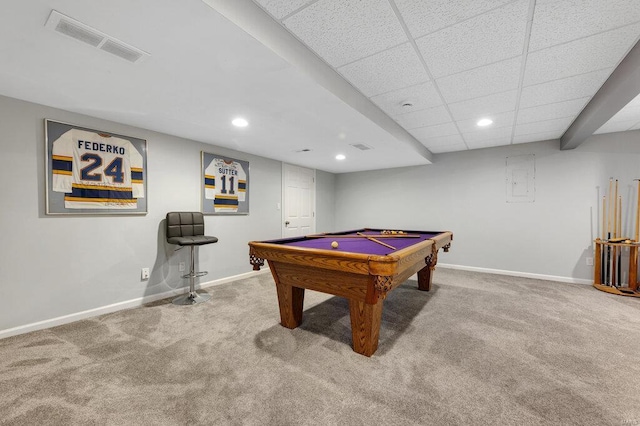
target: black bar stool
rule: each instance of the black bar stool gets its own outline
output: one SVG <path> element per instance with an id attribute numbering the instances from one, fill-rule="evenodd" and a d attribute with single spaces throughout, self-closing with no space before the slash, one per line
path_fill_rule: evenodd
<path id="1" fill-rule="evenodd" d="M 190 247 L 191 251 L 190 270 L 188 274 L 182 276 L 182 278 L 189 278 L 190 282 L 189 293 L 175 298 L 171 303 L 179 305 L 191 305 L 201 303 L 209 300 L 211 295 L 204 293 L 200 294 L 195 291 L 195 278 L 207 275 L 207 271 L 195 272 L 195 247 L 208 244 L 217 243 L 218 237 L 204 236 L 204 218 L 202 213 L 198 212 L 169 212 L 166 216 L 166 237 L 168 243 L 179 245 L 180 249 L 186 246 Z"/>

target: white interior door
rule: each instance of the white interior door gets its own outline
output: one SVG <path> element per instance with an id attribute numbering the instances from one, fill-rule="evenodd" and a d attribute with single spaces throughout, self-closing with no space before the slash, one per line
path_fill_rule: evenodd
<path id="1" fill-rule="evenodd" d="M 282 237 L 293 237 L 315 233 L 315 170 L 304 168 L 283 163 L 283 220 Z"/>

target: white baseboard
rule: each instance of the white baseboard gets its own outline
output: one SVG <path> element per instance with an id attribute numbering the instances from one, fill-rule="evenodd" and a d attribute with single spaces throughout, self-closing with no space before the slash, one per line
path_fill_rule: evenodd
<path id="1" fill-rule="evenodd" d="M 511 276 L 529 278 L 569 283 L 586 284 L 593 284 L 592 280 L 568 277 L 548 275 L 539 274 L 504 270 L 484 268 L 459 265 L 445 264 L 438 263 L 437 266 L 442 268 L 453 269 L 468 271 L 494 274 Z"/>
<path id="2" fill-rule="evenodd" d="M 0 339 L 69 323 L 121 310 L 133 308 L 159 300 L 183 294 L 188 290 L 188 286 L 157 294 L 142 297 L 105 306 L 67 315 L 12 328 L 0 331 Z M 592 284 L 592 280 L 521 272 L 475 267 L 438 263 L 437 267 L 468 271 L 537 279 L 560 282 L 584 284 Z M 206 288 L 234 281 L 269 272 L 268 267 L 260 271 L 253 271 L 202 283 L 196 288 Z"/>
<path id="3" fill-rule="evenodd" d="M 60 325 L 66 324 L 80 320 L 118 311 L 138 307 L 159 300 L 183 294 L 188 291 L 189 285 L 183 287 L 157 294 L 142 297 L 92 309 L 71 314 L 33 323 L 4 330 L 0 330 L 0 339 L 33 331 L 49 328 Z M 215 286 L 242 279 L 259 274 L 267 273 L 270 269 L 266 268 L 260 271 L 253 271 L 219 279 L 206 282 L 196 286 L 199 289 Z"/>

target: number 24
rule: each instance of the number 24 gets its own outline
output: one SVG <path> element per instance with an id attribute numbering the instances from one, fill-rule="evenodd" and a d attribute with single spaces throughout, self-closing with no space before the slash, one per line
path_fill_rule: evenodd
<path id="1" fill-rule="evenodd" d="M 103 169 L 102 173 L 94 172 L 103 165 L 103 160 L 100 155 L 87 153 L 82 155 L 81 161 L 90 163 L 81 169 L 81 179 L 89 181 L 103 181 L 102 174 L 112 178 L 114 183 L 124 183 L 123 161 L 123 157 L 116 157 Z"/>

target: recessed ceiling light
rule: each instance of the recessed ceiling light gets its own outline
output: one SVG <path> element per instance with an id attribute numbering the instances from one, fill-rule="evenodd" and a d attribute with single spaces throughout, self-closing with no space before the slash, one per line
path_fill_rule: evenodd
<path id="1" fill-rule="evenodd" d="M 239 117 L 232 120 L 232 124 L 237 127 L 245 127 L 249 124 L 247 120 L 243 118 Z"/>
<path id="2" fill-rule="evenodd" d="M 339 154 L 335 156 L 336 160 L 342 160 L 346 159 L 346 156 L 342 154 Z"/>
<path id="3" fill-rule="evenodd" d="M 478 126 L 483 127 L 487 126 L 492 124 L 493 122 L 492 120 L 487 118 L 480 119 L 477 123 Z"/>

